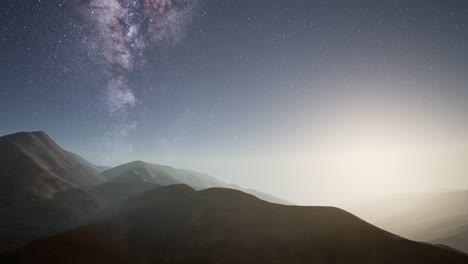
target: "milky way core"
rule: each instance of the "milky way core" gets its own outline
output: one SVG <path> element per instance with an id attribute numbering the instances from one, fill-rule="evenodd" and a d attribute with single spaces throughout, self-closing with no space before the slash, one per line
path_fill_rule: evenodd
<path id="1" fill-rule="evenodd" d="M 95 56 L 97 61 L 108 76 L 108 86 L 104 89 L 106 109 L 113 115 L 125 113 L 135 106 L 138 101 L 128 79 L 129 74 L 135 69 L 144 65 L 146 61 L 144 57 L 146 51 L 158 45 L 170 45 L 178 43 L 182 38 L 187 24 L 191 19 L 198 4 L 199 0 L 92 0 L 83 6 L 84 18 L 93 26 L 92 37 L 94 43 L 90 47 L 90 52 Z"/>

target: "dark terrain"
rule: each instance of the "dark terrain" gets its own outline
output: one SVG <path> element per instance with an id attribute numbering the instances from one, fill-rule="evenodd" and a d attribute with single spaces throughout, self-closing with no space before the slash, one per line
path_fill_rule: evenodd
<path id="1" fill-rule="evenodd" d="M 237 186 L 224 183 L 201 173 L 137 161 L 126 164 L 101 172 L 105 167 L 95 165 L 75 154 L 63 149 L 58 145 L 46 134 L 42 132 L 23 132 L 0 137 L 0 177 L 2 181 L 0 188 L 0 214 L 2 218 L 0 225 L 0 252 L 12 249 L 34 239 L 55 234 L 79 225 L 95 221 L 107 215 L 116 213 L 121 201 L 159 185 L 165 185 L 177 183 L 187 184 L 197 189 L 216 187 L 241 188 Z M 250 191 L 265 199 L 273 202 L 288 203 L 278 198 L 255 191 Z"/>
<path id="2" fill-rule="evenodd" d="M 127 202 L 134 209 L 124 214 L 108 218 L 97 223 L 77 228 L 60 235 L 38 240 L 0 257 L 1 263 L 422 263 L 468 263 L 468 257 L 457 252 L 432 245 L 414 242 L 401 238 L 379 229 L 340 209 L 328 207 L 307 207 L 287 206 L 268 203 L 248 194 L 233 190 L 217 188 L 197 191 L 185 185 L 174 185 L 155 189 L 133 198 Z"/>
<path id="3" fill-rule="evenodd" d="M 205 174 L 137 161 L 99 173 L 98 166 L 93 165 L 80 157 L 61 148 L 42 132 L 14 134 L 0 138 L 1 177 L 4 183 L 0 191 L 0 212 L 2 216 L 0 227 L 1 246 L 0 263 L 361 263 L 442 263 L 468 263 L 468 256 L 447 247 L 415 242 L 397 236 L 373 226 L 341 209 L 329 207 L 305 207 L 281 205 L 264 201 L 251 194 L 240 191 L 238 186 L 225 184 Z M 275 201 L 283 201 L 272 196 L 265 195 Z"/>

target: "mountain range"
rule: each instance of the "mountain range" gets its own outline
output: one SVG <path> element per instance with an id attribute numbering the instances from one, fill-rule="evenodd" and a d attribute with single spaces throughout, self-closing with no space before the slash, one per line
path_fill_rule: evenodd
<path id="1" fill-rule="evenodd" d="M 288 202 L 270 195 L 224 183 L 210 176 L 201 173 L 138 161 L 111 168 L 96 166 L 77 155 L 63 149 L 43 132 L 16 133 L 0 137 L 0 212 L 2 217 L 0 227 L 0 263 L 430 263 L 468 263 L 468 256 L 451 248 L 408 240 L 378 228 L 343 210 L 332 207 L 315 207 L 293 206 Z"/>
<path id="2" fill-rule="evenodd" d="M 77 225 L 91 221 L 102 214 L 114 203 L 158 185 L 167 185 L 179 183 L 186 184 L 197 189 L 203 189 L 213 187 L 223 187 L 237 189 L 242 189 L 241 187 L 224 183 L 212 177 L 201 173 L 137 161 L 112 168 L 94 165 L 78 155 L 63 149 L 57 144 L 44 132 L 23 132 L 0 137 L 0 173 L 2 181 L 0 188 L 0 212 L 3 217 L 0 227 L 0 251 L 10 248 L 32 239 L 56 233 Z M 286 201 L 257 191 L 245 190 L 271 202 L 290 204 Z"/>
<path id="3" fill-rule="evenodd" d="M 141 161 L 135 161 L 109 169 L 101 173 L 106 179 L 112 182 L 130 182 L 135 181 L 151 183 L 164 186 L 174 184 L 185 184 L 190 186 L 195 189 L 199 190 L 216 187 L 220 187 L 240 190 L 244 192 L 252 194 L 266 201 L 282 204 L 291 204 L 290 202 L 255 190 L 245 189 L 233 184 L 228 184 L 218 180 L 208 175 L 190 170 L 180 169 L 176 169 L 172 167 L 155 164 L 152 164 Z"/>

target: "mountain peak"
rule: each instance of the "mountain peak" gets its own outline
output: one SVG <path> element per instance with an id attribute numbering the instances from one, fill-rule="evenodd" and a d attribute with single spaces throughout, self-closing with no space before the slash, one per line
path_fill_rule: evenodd
<path id="1" fill-rule="evenodd" d="M 10 140 L 21 139 L 28 139 L 35 138 L 51 140 L 51 139 L 45 132 L 41 131 L 30 131 L 32 132 L 20 131 L 22 132 L 18 132 L 0 137 L 0 139 L 6 139 Z"/>
<path id="2" fill-rule="evenodd" d="M 32 132 L 20 132 L 0 137 L 0 167 L 3 173 L 0 173 L 5 179 L 9 179 L 9 184 L 12 189 L 15 186 L 29 186 L 28 189 L 35 189 L 42 196 L 52 197 L 56 191 L 67 189 L 73 186 L 92 185 L 105 181 L 94 169 L 88 166 L 63 149 L 48 136 L 45 132 L 39 131 Z"/>
<path id="3" fill-rule="evenodd" d="M 35 131 L 31 132 L 19 132 L 12 134 L 7 135 L 0 137 L 0 142 L 10 142 L 15 144 L 21 147 L 28 149 L 32 147 L 38 148 L 40 146 L 44 146 L 50 148 L 60 148 L 45 132 L 41 131 Z"/>
<path id="4" fill-rule="evenodd" d="M 127 163 L 128 165 L 137 167 L 138 166 L 142 166 L 149 165 L 150 163 L 140 160 L 137 160 Z"/>

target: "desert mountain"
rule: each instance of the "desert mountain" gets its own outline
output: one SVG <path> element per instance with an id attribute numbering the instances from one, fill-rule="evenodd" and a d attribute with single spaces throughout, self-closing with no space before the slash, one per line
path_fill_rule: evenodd
<path id="1" fill-rule="evenodd" d="M 104 178 L 98 174 L 96 170 L 88 166 L 60 147 L 49 137 L 44 132 L 32 132 L 30 133 L 22 132 L 14 134 L 0 137 L 0 171 L 2 179 L 2 187 L 0 190 L 0 195 L 3 195 L 16 192 L 26 192 L 43 199 L 51 199 L 56 192 L 78 187 L 94 185 L 104 182 Z"/>
<path id="2" fill-rule="evenodd" d="M 0 190 L 0 214 L 2 218 L 0 226 L 0 251 L 31 239 L 63 230 L 82 220 L 100 206 L 98 201 L 89 195 L 82 188 L 102 183 L 106 180 L 96 170 L 88 166 L 60 147 L 43 132 L 34 132 L 30 133 L 19 133 L 0 137 L 0 177 L 1 181 Z"/>
<path id="3" fill-rule="evenodd" d="M 134 161 L 105 171 L 100 174 L 102 175 L 116 186 L 118 182 L 123 183 L 123 182 L 130 183 L 140 182 L 140 187 L 147 184 L 143 183 L 150 183 L 163 186 L 174 184 L 185 184 L 195 189 L 200 190 L 215 187 L 229 188 L 238 190 L 255 195 L 259 198 L 269 202 L 281 204 L 292 204 L 289 202 L 265 193 L 254 190 L 244 189 L 236 185 L 225 183 L 205 174 L 189 170 L 177 169 L 172 167 L 138 161 Z"/>
<path id="4" fill-rule="evenodd" d="M 468 263 L 468 256 L 449 249 L 411 241 L 391 234 L 375 227 L 340 209 L 328 207 L 310 207 L 288 206 L 268 203 L 248 194 L 236 190 L 217 188 L 197 191 L 185 185 L 174 185 L 153 189 L 128 201 L 134 209 L 124 214 L 108 218 L 93 224 L 80 227 L 59 235 L 34 241 L 18 249 L 0 256 L 0 263 L 259 263 L 399 263 L 423 264 L 440 263 Z"/>
<path id="5" fill-rule="evenodd" d="M 432 242 L 443 244 L 468 253 L 468 191 L 451 191 L 445 192 L 397 195 L 378 200 L 374 203 L 363 207 L 355 211 L 357 215 L 384 229 L 413 240 Z"/>
<path id="6" fill-rule="evenodd" d="M 152 164 L 140 161 L 135 161 L 112 168 L 101 173 L 101 175 L 110 181 L 122 182 L 141 181 L 148 182 L 160 185 L 167 185 L 183 183 L 191 186 L 196 189 L 204 189 L 212 187 L 217 187 L 223 185 L 223 183 L 209 176 L 198 173 L 177 169 L 167 166 Z"/>
<path id="7" fill-rule="evenodd" d="M 2 218 L 0 225 L 0 252 L 12 248 L 36 238 L 58 233 L 70 228 L 90 221 L 94 221 L 110 213 L 117 213 L 116 209 L 121 208 L 120 203 L 131 197 L 161 185 L 167 185 L 177 183 L 185 183 L 197 189 L 203 189 L 220 186 L 239 189 L 240 187 L 223 183 L 209 176 L 196 172 L 140 162 L 134 162 L 111 169 L 99 174 L 104 167 L 94 165 L 81 157 L 60 147 L 49 136 L 42 132 L 23 132 L 0 137 L 0 175 L 2 183 L 0 187 L 0 214 Z M 266 200 L 277 202 L 285 202 L 272 196 L 258 192 Z"/>

